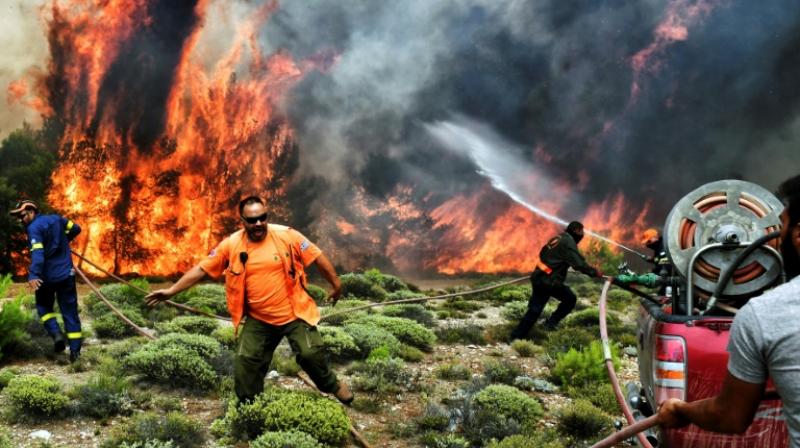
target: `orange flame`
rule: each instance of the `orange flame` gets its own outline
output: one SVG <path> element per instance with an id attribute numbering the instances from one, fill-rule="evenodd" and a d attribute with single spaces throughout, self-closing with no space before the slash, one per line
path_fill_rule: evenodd
<path id="1" fill-rule="evenodd" d="M 149 148 L 140 147 L 130 129 L 121 129 L 115 121 L 122 107 L 118 98 L 104 98 L 106 104 L 100 108 L 103 85 L 122 49 L 133 36 L 156 23 L 145 0 L 75 1 L 64 6 L 54 1 L 50 21 L 50 43 L 70 52 L 63 68 L 64 98 L 50 98 L 65 102 L 65 127 L 61 143 L 61 163 L 53 175 L 49 201 L 57 208 L 82 223 L 85 230 L 81 249 L 87 257 L 120 272 L 147 274 L 172 274 L 187 269 L 235 224 L 232 208 L 241 192 L 259 192 L 269 197 L 274 214 L 286 214 L 279 203 L 286 190 L 280 178 L 295 148 L 292 131 L 278 110 L 285 94 L 315 64 L 303 62 L 302 69 L 287 53 L 262 54 L 255 36 L 276 6 L 275 2 L 267 2 L 239 26 L 224 57 L 211 69 L 203 68 L 203 26 L 195 26 L 184 42 L 164 110 L 151 112 L 165 115 L 162 136 Z M 194 9 L 199 23 L 206 14 L 207 1 L 200 1 Z"/>

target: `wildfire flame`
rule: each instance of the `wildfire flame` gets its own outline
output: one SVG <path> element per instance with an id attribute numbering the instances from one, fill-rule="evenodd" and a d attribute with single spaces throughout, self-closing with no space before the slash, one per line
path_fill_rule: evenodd
<path id="1" fill-rule="evenodd" d="M 115 272 L 148 275 L 169 275 L 185 271 L 238 224 L 233 208 L 243 193 L 256 192 L 268 198 L 273 218 L 286 223 L 292 214 L 287 199 L 288 180 L 299 164 L 293 129 L 280 110 L 289 92 L 310 70 L 324 70 L 337 56 L 323 53 L 298 61 L 285 51 L 264 54 L 256 35 L 277 8 L 277 2 L 267 2 L 241 20 L 232 22 L 231 33 L 214 32 L 206 20 L 230 13 L 223 6 L 203 0 L 187 5 L 166 0 L 56 0 L 41 12 L 47 27 L 51 58 L 47 71 L 36 75 L 32 85 L 22 80 L 7 87 L 8 101 L 24 101 L 60 126 L 60 163 L 53 174 L 49 200 L 56 209 L 80 223 L 84 230 L 76 246 L 86 257 Z M 352 186 L 349 209 L 317 211 L 311 229 L 318 243 L 339 264 L 350 270 L 377 266 L 404 271 L 432 271 L 450 274 L 466 272 L 528 272 L 534 268 L 540 246 L 561 230 L 487 186 L 446 200 L 404 184 L 382 198 L 374 198 L 357 185 Z M 633 241 L 644 225 L 645 207 L 632 225 L 627 220 L 629 207 L 621 195 L 590 207 L 582 218 L 587 228 L 621 241 Z M 556 201 L 538 205 L 554 214 L 560 211 Z M 536 147 L 537 159 L 550 160 L 543 147 Z M 585 173 L 577 173 L 580 189 L 589 182 Z M 568 186 L 558 184 L 552 196 L 567 192 Z M 24 99 L 31 90 L 36 98 Z"/>

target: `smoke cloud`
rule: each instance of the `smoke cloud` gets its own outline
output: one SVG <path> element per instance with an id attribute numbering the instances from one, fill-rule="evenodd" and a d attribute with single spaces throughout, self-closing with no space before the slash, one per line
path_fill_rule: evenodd
<path id="1" fill-rule="evenodd" d="M 800 160 L 798 129 L 800 50 L 800 18 L 788 13 L 794 2 L 688 1 L 615 2 L 536 0 L 501 2 L 471 0 L 387 2 L 318 0 L 309 2 L 284 2 L 264 28 L 263 41 L 272 49 L 287 49 L 300 59 L 326 49 L 338 54 L 329 72 L 309 76 L 293 92 L 287 105 L 303 154 L 303 172 L 327 179 L 330 185 L 347 185 L 356 178 L 379 198 L 400 184 L 413 184 L 438 193 L 480 188 L 483 183 L 468 159 L 445 151 L 425 136 L 421 125 L 460 114 L 487 124 L 524 151 L 517 155 L 543 166 L 553 180 L 573 185 L 587 201 L 599 201 L 621 192 L 635 205 L 654 199 L 649 219 L 660 224 L 677 198 L 706 181 L 737 176 L 772 188 L 782 179 L 796 173 Z"/>

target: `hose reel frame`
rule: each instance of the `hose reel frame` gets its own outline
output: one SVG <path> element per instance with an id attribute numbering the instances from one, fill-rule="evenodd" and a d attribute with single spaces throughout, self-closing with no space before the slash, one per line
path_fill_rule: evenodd
<path id="1" fill-rule="evenodd" d="M 722 271 L 731 265 L 747 244 L 764 235 L 780 229 L 780 215 L 784 206 L 774 195 L 759 185 L 739 180 L 720 180 L 703 185 L 684 196 L 673 208 L 667 218 L 663 233 L 665 250 L 677 273 L 693 282 L 688 289 L 697 293 L 698 298 L 708 298 L 715 289 Z M 722 300 L 748 299 L 775 284 L 780 278 L 782 267 L 780 258 L 775 256 L 779 248 L 777 239 L 768 243 L 769 249 L 763 247 L 749 255 L 735 272 L 730 283 L 724 287 Z"/>

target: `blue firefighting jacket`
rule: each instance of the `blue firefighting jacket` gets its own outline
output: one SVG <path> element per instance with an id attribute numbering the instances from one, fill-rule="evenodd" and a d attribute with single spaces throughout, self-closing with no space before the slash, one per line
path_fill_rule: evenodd
<path id="1" fill-rule="evenodd" d="M 27 227 L 27 231 L 31 254 L 31 263 L 28 275 L 28 280 L 39 279 L 47 283 L 61 282 L 73 274 L 73 267 L 69 242 L 77 236 L 81 230 L 77 224 L 58 215 L 37 215 Z"/>

